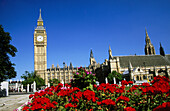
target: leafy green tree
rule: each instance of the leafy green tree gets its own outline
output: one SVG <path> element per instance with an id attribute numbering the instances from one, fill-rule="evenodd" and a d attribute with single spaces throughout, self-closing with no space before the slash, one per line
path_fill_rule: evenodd
<path id="1" fill-rule="evenodd" d="M 114 83 L 113 78 L 114 77 L 112 73 L 109 73 L 107 77 L 108 78 L 108 82 L 111 84 L 113 84 Z"/>
<path id="2" fill-rule="evenodd" d="M 110 83 L 114 83 L 113 78 L 115 77 L 116 78 L 116 82 L 121 81 L 123 79 L 121 74 L 115 71 L 111 72 L 113 73 L 109 73 L 107 79 L 108 77 L 108 82 Z"/>
<path id="3" fill-rule="evenodd" d="M 49 80 L 50 86 L 51 86 L 55 85 L 61 82 L 57 79 L 51 79 Z"/>
<path id="4" fill-rule="evenodd" d="M 0 26 L 0 82 L 5 81 L 3 80 L 10 79 L 16 77 L 15 67 L 14 69 L 15 64 L 10 61 L 10 56 L 14 57 L 17 55 L 15 54 L 17 51 L 16 47 L 14 47 L 14 46 L 10 44 L 10 42 L 12 39 L 9 33 L 4 31 L 3 27 L 2 26 L 1 24 Z"/>
<path id="5" fill-rule="evenodd" d="M 31 73 L 27 71 L 24 72 L 26 73 L 22 75 L 21 78 L 26 79 L 21 83 L 25 86 L 28 84 L 33 84 L 34 80 L 36 83 L 36 87 L 39 88 L 42 86 L 45 86 L 45 82 L 42 78 L 37 75 L 36 76 L 36 72 L 31 72 Z"/>

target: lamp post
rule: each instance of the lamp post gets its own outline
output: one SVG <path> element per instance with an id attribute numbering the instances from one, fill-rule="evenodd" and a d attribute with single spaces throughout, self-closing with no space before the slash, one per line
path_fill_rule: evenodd
<path id="1" fill-rule="evenodd" d="M 64 87 L 65 85 L 65 62 L 63 62 L 63 70 L 64 82 Z"/>
<path id="2" fill-rule="evenodd" d="M 143 62 L 145 69 L 146 79 L 148 79 L 148 77 L 146 71 L 146 62 L 145 61 Z"/>

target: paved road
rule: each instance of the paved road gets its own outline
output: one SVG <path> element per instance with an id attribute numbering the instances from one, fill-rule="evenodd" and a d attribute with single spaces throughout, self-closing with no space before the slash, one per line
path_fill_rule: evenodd
<path id="1" fill-rule="evenodd" d="M 0 111 L 14 111 L 14 109 L 16 109 L 29 100 L 29 95 L 31 94 L 24 94 L 22 95 L 10 95 L 7 97 L 0 97 Z M 2 104 L 5 103 L 5 104 L 3 107 Z"/>

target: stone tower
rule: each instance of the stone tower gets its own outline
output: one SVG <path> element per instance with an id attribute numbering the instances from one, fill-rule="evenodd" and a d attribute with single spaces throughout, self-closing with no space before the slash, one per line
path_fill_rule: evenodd
<path id="1" fill-rule="evenodd" d="M 92 49 L 91 48 L 90 57 L 90 65 L 92 66 L 96 65 L 96 63 L 95 59 L 93 55 Z"/>
<path id="2" fill-rule="evenodd" d="M 151 41 L 148 35 L 146 28 L 145 29 L 146 34 L 145 43 L 146 41 L 145 50 L 145 55 L 155 55 L 155 49 L 153 45 L 152 46 Z"/>
<path id="3" fill-rule="evenodd" d="M 47 49 L 47 36 L 46 31 L 43 25 L 43 21 L 41 15 L 41 8 L 40 11 L 39 17 L 37 21 L 37 26 L 34 31 L 34 71 L 37 72 L 37 76 L 38 75 L 42 78 L 46 80 L 45 73 L 47 69 L 47 51 L 46 53 Z"/>

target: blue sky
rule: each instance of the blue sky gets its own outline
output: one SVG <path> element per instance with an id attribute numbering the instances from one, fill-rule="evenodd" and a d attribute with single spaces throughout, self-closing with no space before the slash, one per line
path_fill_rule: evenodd
<path id="1" fill-rule="evenodd" d="M 99 63 L 103 63 L 104 59 L 108 59 L 108 48 L 110 44 L 112 50 L 113 56 L 124 55 L 144 55 L 145 37 L 145 28 L 146 26 L 151 41 L 155 48 L 156 54 L 159 54 L 159 42 L 161 42 L 166 54 L 170 54 L 170 49 L 169 45 L 170 37 L 170 0 L 47 0 L 24 0 L 0 0 L 0 23 L 4 28 L 5 31 L 10 33 L 12 40 L 11 44 L 13 44 L 18 49 L 17 56 L 10 60 L 16 64 L 15 69 L 16 67 L 17 75 L 15 79 L 20 79 L 20 77 L 26 70 L 30 71 L 34 71 L 33 44 L 33 35 L 39 15 L 39 9 L 41 8 L 42 12 L 42 16 L 47 33 L 47 67 L 49 68 L 53 63 L 56 67 L 58 63 L 61 68 L 64 62 L 68 65 L 72 62 L 74 66 L 88 66 L 89 64 L 90 49 L 92 49 L 96 60 Z"/>

